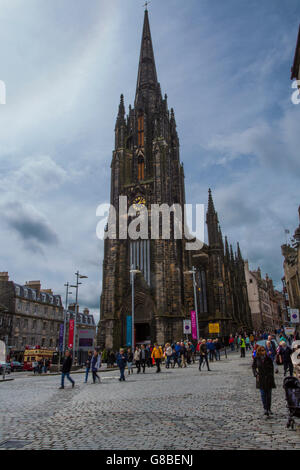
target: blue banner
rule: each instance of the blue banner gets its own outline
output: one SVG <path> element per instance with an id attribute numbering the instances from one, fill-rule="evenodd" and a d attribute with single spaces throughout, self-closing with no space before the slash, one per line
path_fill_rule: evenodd
<path id="1" fill-rule="evenodd" d="M 126 338 L 126 345 L 128 346 L 132 346 L 132 316 L 127 316 L 126 319 L 126 333 L 127 331 Z"/>
<path id="2" fill-rule="evenodd" d="M 59 351 L 61 351 L 62 353 L 63 347 L 64 330 L 64 324 L 60 324 L 59 335 Z"/>

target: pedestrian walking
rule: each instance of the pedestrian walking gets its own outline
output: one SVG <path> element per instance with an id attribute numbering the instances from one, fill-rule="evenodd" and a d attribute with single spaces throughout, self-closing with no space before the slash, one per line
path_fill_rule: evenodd
<path id="1" fill-rule="evenodd" d="M 174 348 L 175 350 L 176 358 L 176 362 L 178 365 L 178 367 L 182 367 L 181 362 L 181 347 L 180 342 L 177 342 Z M 175 361 L 174 363 L 174 368 L 175 366 Z"/>
<path id="2" fill-rule="evenodd" d="M 295 340 L 292 345 L 293 353 L 291 357 L 291 360 L 293 364 L 294 370 L 294 374 L 299 381 L 300 381 L 300 342 L 299 340 Z"/>
<path id="3" fill-rule="evenodd" d="M 267 345 L 269 349 L 269 354 L 267 355 L 270 355 L 273 361 L 274 370 L 276 374 L 279 372 L 278 368 L 277 359 L 276 344 L 272 336 L 273 335 L 269 335 L 266 343 L 266 347 Z M 270 347 L 271 349 L 273 351 L 270 351 Z"/>
<path id="4" fill-rule="evenodd" d="M 263 346 L 259 346 L 256 351 L 256 355 L 253 361 L 252 367 L 254 375 L 256 379 L 256 388 L 260 390 L 265 415 L 268 416 L 272 413 L 271 409 L 272 389 L 276 387 L 274 376 L 274 368 L 272 359 L 268 356 L 266 350 Z"/>
<path id="5" fill-rule="evenodd" d="M 191 342 L 188 344 L 190 345 L 191 355 L 191 359 L 193 363 L 194 364 L 195 364 L 196 348 L 196 346 Z"/>
<path id="6" fill-rule="evenodd" d="M 69 350 L 68 349 L 65 353 L 65 357 L 62 366 L 61 381 L 61 385 L 60 389 L 64 389 L 64 384 L 65 376 L 72 384 L 72 388 L 74 388 L 75 384 L 74 380 L 70 377 L 70 373 L 72 365 L 72 358 L 71 354 Z"/>
<path id="7" fill-rule="evenodd" d="M 90 371 L 92 358 L 92 354 L 91 351 L 89 351 L 87 359 L 85 363 L 86 370 L 85 371 L 85 379 L 84 383 L 87 383 L 88 379 L 88 376 Z"/>
<path id="8" fill-rule="evenodd" d="M 239 344 L 241 352 L 241 356 L 239 357 L 244 358 L 245 358 L 246 347 L 246 343 L 244 338 L 241 335 L 239 338 Z"/>
<path id="9" fill-rule="evenodd" d="M 137 369 L 137 373 L 140 373 L 141 369 L 141 360 L 140 355 L 141 351 L 139 347 L 137 345 L 134 354 L 134 361 Z"/>
<path id="10" fill-rule="evenodd" d="M 279 353 L 282 358 L 282 360 L 284 367 L 284 375 L 285 377 L 288 369 L 289 371 L 289 375 L 293 377 L 293 364 L 291 358 L 292 353 L 292 349 L 289 347 L 285 341 L 281 341 L 279 347 Z"/>
<path id="11" fill-rule="evenodd" d="M 221 341 L 220 343 L 219 339 L 216 339 L 215 342 L 215 353 L 216 361 L 219 360 L 220 362 L 221 358 L 221 354 L 220 354 L 222 346 Z"/>
<path id="12" fill-rule="evenodd" d="M 216 350 L 215 343 L 210 339 L 209 339 L 206 344 L 208 353 L 209 353 L 209 361 L 213 362 L 214 359 L 216 359 L 215 350 Z"/>
<path id="13" fill-rule="evenodd" d="M 42 357 L 38 362 L 38 373 L 41 374 L 42 374 L 43 366 L 43 362 Z"/>
<path id="14" fill-rule="evenodd" d="M 166 363 L 166 368 L 168 369 L 170 368 L 171 360 L 173 355 L 173 351 L 171 345 L 168 343 L 166 343 L 165 347 Z"/>
<path id="15" fill-rule="evenodd" d="M 34 361 L 32 362 L 32 366 L 34 373 L 35 376 L 38 372 L 38 361 Z"/>
<path id="16" fill-rule="evenodd" d="M 187 354 L 185 345 L 183 341 L 180 344 L 180 355 L 182 366 L 186 368 L 187 366 L 186 362 L 186 358 Z"/>
<path id="17" fill-rule="evenodd" d="M 229 340 L 229 344 L 232 352 L 234 351 L 234 346 L 235 340 L 232 334 L 230 334 Z"/>
<path id="18" fill-rule="evenodd" d="M 149 352 L 147 348 L 146 350 L 144 343 L 142 346 L 141 344 L 140 359 L 140 364 L 143 370 L 143 373 L 145 373 L 146 364 L 148 363 L 149 356 Z"/>
<path id="19" fill-rule="evenodd" d="M 91 367 L 92 371 L 93 383 L 94 385 L 96 382 L 96 378 L 98 381 L 99 384 L 100 382 L 100 378 L 97 373 L 101 366 L 101 355 L 95 349 L 91 362 Z"/>
<path id="20" fill-rule="evenodd" d="M 125 376 L 124 374 L 127 361 L 127 358 L 124 352 L 124 350 L 122 347 L 117 355 L 117 358 L 116 358 L 118 366 L 120 370 L 120 376 L 119 381 L 125 381 Z"/>
<path id="21" fill-rule="evenodd" d="M 157 373 L 161 372 L 160 365 L 163 356 L 163 352 L 161 347 L 156 343 L 155 342 L 154 347 L 152 353 L 152 357 L 155 361 L 156 366 L 157 368 L 156 373 Z"/>
<path id="22" fill-rule="evenodd" d="M 128 375 L 133 374 L 133 361 L 134 359 L 132 349 L 129 347 L 127 351 L 127 363 L 128 371 Z"/>
<path id="23" fill-rule="evenodd" d="M 209 367 L 207 350 L 206 341 L 207 340 L 203 339 L 199 349 L 200 356 L 199 363 L 199 371 L 201 371 L 201 369 L 203 362 L 205 362 L 207 366 L 207 370 L 209 371 L 211 370 Z"/>

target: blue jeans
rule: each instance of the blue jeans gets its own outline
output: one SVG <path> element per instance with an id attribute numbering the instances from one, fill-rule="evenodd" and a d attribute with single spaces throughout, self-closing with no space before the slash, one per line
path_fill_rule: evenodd
<path id="1" fill-rule="evenodd" d="M 230 344 L 231 350 L 232 351 L 234 351 L 234 344 L 232 343 Z"/>
<path id="2" fill-rule="evenodd" d="M 272 389 L 266 390 L 260 389 L 261 397 L 263 404 L 263 406 L 266 411 L 270 411 L 271 409 L 271 399 Z"/>
<path id="3" fill-rule="evenodd" d="M 121 367 L 123 368 L 120 368 L 120 380 L 124 380 L 125 382 L 125 377 L 124 373 L 125 371 L 125 367 Z"/>
<path id="4" fill-rule="evenodd" d="M 167 354 L 167 356 L 166 360 L 167 358 L 166 363 L 166 367 L 169 368 L 171 360 L 171 357 L 173 356 L 168 356 Z"/>
<path id="5" fill-rule="evenodd" d="M 70 376 L 70 373 L 69 372 L 63 373 L 65 372 L 62 372 L 61 377 L 61 386 L 64 387 L 64 380 L 66 376 L 68 380 L 73 384 L 75 383 Z"/>
<path id="6" fill-rule="evenodd" d="M 220 350 L 215 350 L 216 360 L 220 360 Z"/>
<path id="7" fill-rule="evenodd" d="M 86 368 L 85 375 L 85 383 L 87 383 L 89 373 L 90 369 L 91 368 Z"/>

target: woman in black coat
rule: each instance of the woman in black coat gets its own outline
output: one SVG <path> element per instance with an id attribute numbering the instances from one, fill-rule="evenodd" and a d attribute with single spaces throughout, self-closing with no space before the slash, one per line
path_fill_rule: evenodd
<path id="1" fill-rule="evenodd" d="M 261 397 L 266 416 L 273 414 L 271 411 L 271 399 L 272 389 L 276 387 L 274 376 L 274 368 L 273 363 L 271 358 L 266 355 L 266 350 L 263 346 L 257 347 L 256 355 L 253 361 L 252 367 L 254 376 L 256 377 L 256 388 L 260 389 Z"/>

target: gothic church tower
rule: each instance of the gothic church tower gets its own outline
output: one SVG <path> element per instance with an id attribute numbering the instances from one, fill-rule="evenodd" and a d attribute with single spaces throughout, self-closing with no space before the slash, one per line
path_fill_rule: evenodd
<path id="1" fill-rule="evenodd" d="M 119 196 L 127 196 L 128 206 L 141 207 L 146 206 L 149 214 L 149 238 L 133 240 L 129 239 L 105 239 L 103 270 L 103 286 L 101 299 L 98 344 L 109 349 L 126 345 L 126 318 L 131 315 L 131 298 L 130 269 L 132 265 L 140 271 L 135 278 L 135 342 L 156 341 L 162 344 L 173 339 L 182 338 L 182 320 L 186 317 L 185 300 L 185 275 L 186 265 L 184 240 L 175 240 L 173 235 L 170 240 L 152 240 L 150 232 L 151 227 L 150 206 L 154 204 L 173 206 L 174 202 L 182 207 L 185 203 L 184 173 L 179 154 L 179 145 L 174 110 L 168 110 L 167 95 L 163 97 L 157 76 L 148 13 L 146 9 L 144 20 L 134 108 L 129 107 L 129 112 L 126 116 L 123 94 L 121 96 L 115 129 L 115 148 L 113 152 L 111 167 L 111 203 L 119 214 Z"/>

